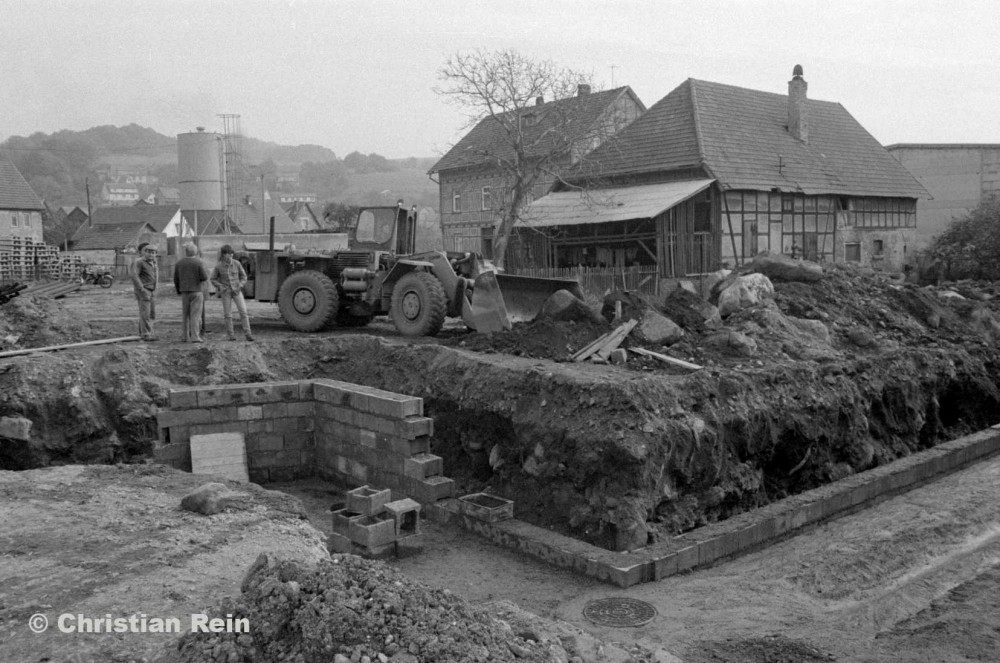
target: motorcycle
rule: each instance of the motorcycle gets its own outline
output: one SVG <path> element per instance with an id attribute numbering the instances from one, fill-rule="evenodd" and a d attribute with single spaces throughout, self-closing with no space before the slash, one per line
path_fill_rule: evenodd
<path id="1" fill-rule="evenodd" d="M 81 273 L 81 283 L 85 285 L 88 284 L 98 285 L 103 288 L 109 288 L 113 285 L 114 279 L 113 275 L 108 270 L 102 270 L 92 269 L 86 266 Z"/>

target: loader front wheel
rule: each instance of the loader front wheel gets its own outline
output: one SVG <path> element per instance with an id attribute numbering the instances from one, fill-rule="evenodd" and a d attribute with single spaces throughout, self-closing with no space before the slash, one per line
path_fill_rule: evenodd
<path id="1" fill-rule="evenodd" d="M 286 324 L 294 330 L 304 332 L 316 332 L 330 324 L 338 311 L 338 296 L 336 288 L 332 280 L 320 272 L 313 270 L 303 270 L 291 274 L 280 287 L 278 298 L 279 311 Z"/>
<path id="2" fill-rule="evenodd" d="M 410 272 L 399 279 L 394 288 L 391 297 L 390 316 L 397 330 L 405 336 L 435 336 L 444 324 L 447 308 L 447 298 L 441 283 L 433 274 L 426 272 Z"/>

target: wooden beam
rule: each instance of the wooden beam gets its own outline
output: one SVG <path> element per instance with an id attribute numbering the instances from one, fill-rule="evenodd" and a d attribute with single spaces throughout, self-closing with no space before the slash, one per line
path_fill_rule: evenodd
<path id="1" fill-rule="evenodd" d="M 666 355 L 641 348 L 630 348 L 631 351 L 641 355 L 653 357 L 666 363 L 674 365 L 691 370 L 701 370 L 703 367 L 699 365 L 670 357 Z"/>
<path id="2" fill-rule="evenodd" d="M 42 352 L 54 351 L 71 348 L 97 345 L 115 343 L 137 341 L 141 340 L 141 336 L 128 336 L 109 339 L 105 339 L 75 343 L 69 344 L 48 346 L 0 352 L 0 358 L 4 358 Z"/>

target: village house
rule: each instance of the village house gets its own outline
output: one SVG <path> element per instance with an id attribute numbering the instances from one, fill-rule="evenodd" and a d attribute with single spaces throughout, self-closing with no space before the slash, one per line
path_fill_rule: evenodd
<path id="1" fill-rule="evenodd" d="M 102 205 L 107 206 L 132 206 L 140 200 L 140 192 L 135 184 L 127 183 L 105 182 L 100 193 L 100 200 Z"/>
<path id="2" fill-rule="evenodd" d="M 191 236 L 191 231 L 183 219 L 178 205 L 150 205 L 145 204 L 128 207 L 101 207 L 94 210 L 91 220 L 79 228 L 70 241 L 70 254 L 81 258 L 84 263 L 121 267 L 127 260 L 123 255 L 134 251 L 135 247 L 143 241 L 152 242 L 165 252 L 168 238 L 185 237 Z"/>
<path id="3" fill-rule="evenodd" d="M 885 148 L 927 189 L 932 198 L 918 200 L 917 213 L 920 220 L 917 231 L 917 242 L 922 248 L 946 229 L 954 219 L 962 217 L 993 196 L 1000 196 L 1000 144 L 909 144 L 890 145 Z"/>
<path id="4" fill-rule="evenodd" d="M 45 206 L 15 166 L 8 160 L 0 158 L 0 252 L 2 252 L 14 242 L 38 244 L 43 243 L 43 231 L 42 216 Z"/>
<path id="5" fill-rule="evenodd" d="M 321 230 L 323 227 L 318 218 L 310 203 L 302 201 L 296 201 L 285 204 L 281 204 L 282 208 L 291 220 L 299 232 L 305 232 Z"/>
<path id="6" fill-rule="evenodd" d="M 507 259 L 509 268 L 591 268 L 619 272 L 628 268 L 645 273 L 644 290 L 659 290 L 670 280 L 742 265 L 763 251 L 820 261 L 848 261 L 889 270 L 900 270 L 914 247 L 917 224 L 916 200 L 929 194 L 839 103 L 808 99 L 801 67 L 795 67 L 787 96 L 689 78 L 618 135 L 588 156 L 587 164 L 568 173 L 566 179 L 578 188 L 558 183 L 552 192 L 529 206 Z"/>
<path id="7" fill-rule="evenodd" d="M 430 169 L 429 174 L 438 176 L 442 235 L 446 250 L 479 252 L 490 258 L 495 225 L 500 221 L 502 207 L 509 198 L 510 182 L 496 163 L 499 158 L 511 158 L 513 151 L 500 122 L 492 117 L 485 117 Z M 522 110 L 519 125 L 523 132 L 525 145 L 533 146 L 526 156 L 537 159 L 552 153 L 562 127 L 571 126 L 572 143 L 560 152 L 553 165 L 556 172 L 568 168 L 610 136 L 626 127 L 645 111 L 645 106 L 628 86 L 592 93 L 590 85 L 579 85 L 576 96 L 548 102 L 538 98 L 535 105 Z M 556 178 L 553 172 L 535 183 L 529 199 L 539 198 L 547 192 Z"/>

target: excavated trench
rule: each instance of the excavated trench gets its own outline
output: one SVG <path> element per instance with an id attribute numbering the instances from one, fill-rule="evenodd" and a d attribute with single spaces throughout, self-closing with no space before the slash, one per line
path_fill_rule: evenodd
<path id="1" fill-rule="evenodd" d="M 70 462 L 131 462 L 147 457 L 156 437 L 155 412 L 165 405 L 169 387 L 328 377 L 424 397 L 426 414 L 436 419 L 433 452 L 445 458 L 445 474 L 457 480 L 463 493 L 483 490 L 515 500 L 515 516 L 610 549 L 624 550 L 771 502 L 990 425 L 1000 409 L 1000 372 L 995 351 L 972 354 L 961 348 L 901 349 L 841 360 L 794 361 L 763 367 L 714 367 L 686 375 L 471 352 L 458 348 L 347 334 L 328 336 L 298 336 L 253 344 L 208 344 L 203 347 L 132 345 L 62 356 L 50 354 L 8 360 L 0 370 L 0 417 L 33 421 L 28 439 L 0 438 L 0 469 L 18 469 Z"/>

